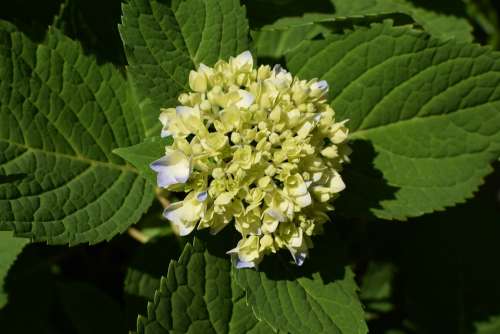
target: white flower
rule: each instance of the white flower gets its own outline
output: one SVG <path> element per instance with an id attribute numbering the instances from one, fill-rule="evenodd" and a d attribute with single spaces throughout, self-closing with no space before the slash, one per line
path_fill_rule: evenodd
<path id="1" fill-rule="evenodd" d="M 284 222 L 286 221 L 286 217 L 277 209 L 273 208 L 269 208 L 264 211 L 262 219 L 262 230 L 263 232 L 268 234 L 270 233 L 274 233 L 278 226 L 280 222 Z"/>
<path id="2" fill-rule="evenodd" d="M 260 247 L 260 240 L 259 236 L 254 235 L 250 235 L 240 240 L 235 248 L 227 252 L 227 254 L 237 254 L 235 267 L 239 269 L 244 268 L 252 268 L 256 266 L 262 259 L 262 255 L 259 251 Z"/>
<path id="3" fill-rule="evenodd" d="M 183 201 L 174 203 L 168 206 L 164 211 L 164 217 L 171 221 L 174 228 L 180 236 L 185 236 L 192 232 L 200 218 L 203 217 L 206 207 L 207 192 L 202 192 L 197 194 L 194 192 L 190 192 Z"/>
<path id="4" fill-rule="evenodd" d="M 321 96 L 325 95 L 328 91 L 329 87 L 328 83 L 324 80 L 322 80 L 311 84 L 310 89 L 311 87 L 311 94 L 314 96 Z"/>
<path id="5" fill-rule="evenodd" d="M 160 136 L 163 138 L 169 136 L 173 134 L 168 130 L 169 126 L 169 122 L 168 111 L 164 110 L 165 111 L 162 111 L 159 117 L 159 119 L 162 124 L 162 128 Z"/>
<path id="6" fill-rule="evenodd" d="M 157 183 L 159 187 L 166 188 L 172 185 L 180 183 L 184 183 L 188 180 L 191 173 L 191 163 L 189 158 L 182 152 L 178 150 L 173 150 L 167 149 L 165 156 L 157 160 L 150 164 L 150 168 L 156 172 L 157 172 Z"/>
<path id="7" fill-rule="evenodd" d="M 284 190 L 287 195 L 293 198 L 294 202 L 301 207 L 305 207 L 310 205 L 312 203 L 312 199 L 307 186 L 300 174 L 290 175 L 286 180 Z"/>
<path id="8" fill-rule="evenodd" d="M 236 104 L 237 107 L 240 108 L 249 108 L 252 104 L 254 102 L 255 98 L 252 94 L 244 90 L 239 89 L 241 90 L 238 91 L 241 99 Z"/>
<path id="9" fill-rule="evenodd" d="M 292 236 L 289 240 L 287 246 L 295 262 L 299 266 L 301 266 L 308 254 L 308 249 L 305 243 L 303 236 L 303 229 L 298 229 Z"/>
<path id="10" fill-rule="evenodd" d="M 235 70 L 240 70 L 247 71 L 252 69 L 253 67 L 253 59 L 252 54 L 248 51 L 244 51 L 244 52 L 237 56 L 238 57 L 232 58 L 230 59 L 230 63 Z"/>

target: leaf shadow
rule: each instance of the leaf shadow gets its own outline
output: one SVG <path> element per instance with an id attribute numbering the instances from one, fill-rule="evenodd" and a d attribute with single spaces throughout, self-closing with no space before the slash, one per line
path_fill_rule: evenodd
<path id="1" fill-rule="evenodd" d="M 345 279 L 347 274 L 346 269 L 348 265 L 348 259 L 346 255 L 346 250 L 345 243 L 341 241 L 336 228 L 333 223 L 327 223 L 323 235 L 313 238 L 314 247 L 310 250 L 307 258 L 302 266 L 297 266 L 294 262 L 292 257 L 288 251 L 283 250 L 277 253 L 266 256 L 257 269 L 259 272 L 264 273 L 269 280 L 280 281 L 295 281 L 301 278 L 312 279 L 319 275 L 325 285 L 334 282 Z M 246 269 L 250 271 L 255 269 Z"/>
<path id="2" fill-rule="evenodd" d="M 452 332 L 473 332 L 477 322 L 488 322 L 492 316 L 500 315 L 500 283 L 498 279 L 500 270 L 495 263 L 500 253 L 498 246 L 500 231 L 500 204 L 497 197 L 500 189 L 500 170 L 497 164 L 496 173 L 490 175 L 478 194 L 466 203 L 446 211 L 424 216 L 414 221 L 404 232 L 401 239 L 402 250 L 400 260 L 401 273 L 397 278 L 400 291 L 405 293 L 398 297 L 409 316 L 420 330 L 432 333 L 447 331 Z M 430 299 L 434 300 L 432 307 L 426 305 Z M 442 324 L 436 329 L 436 322 Z"/>
<path id="3" fill-rule="evenodd" d="M 126 318 L 130 329 L 135 329 L 138 314 L 144 315 L 147 314 L 147 303 L 153 300 L 155 292 L 160 286 L 160 280 L 162 276 L 166 276 L 171 260 L 178 260 L 181 252 L 177 238 L 173 235 L 156 237 L 155 239 L 141 246 L 129 264 L 127 276 L 125 280 L 125 285 L 124 294 Z"/>
<path id="4" fill-rule="evenodd" d="M 382 209 L 381 201 L 395 199 L 395 194 L 399 188 L 388 184 L 381 171 L 375 167 L 374 162 L 377 154 L 371 142 L 364 140 L 353 140 L 349 144 L 353 151 L 350 157 L 351 163 L 345 166 L 341 174 L 347 187 L 334 202 L 335 210 L 333 214 L 348 218 L 359 218 L 369 220 L 376 220 L 374 209 Z"/>
<path id="5" fill-rule="evenodd" d="M 28 0 L 20 0 L 16 1 L 3 1 L 0 5 L 0 18 L 13 23 L 35 43 L 44 42 L 49 26 L 54 26 L 72 39 L 79 41 L 86 55 L 94 56 L 99 65 L 110 62 L 121 67 L 125 66 L 126 60 L 122 42 L 118 30 L 118 25 L 121 20 L 121 7 L 123 0 L 100 1 L 96 0 L 48 0 L 44 1 Z"/>
<path id="6" fill-rule="evenodd" d="M 397 270 L 391 283 L 391 302 L 395 305 L 394 310 L 385 314 L 381 314 L 369 324 L 373 332 L 378 333 L 389 324 L 394 327 L 411 328 L 410 333 L 475 333 L 477 322 L 488 322 L 491 318 L 500 314 L 500 271 L 495 261 L 500 254 L 498 247 L 500 232 L 500 163 L 496 162 L 494 173 L 487 177 L 484 184 L 474 198 L 443 212 L 439 212 L 412 219 L 405 223 L 398 223 L 378 221 L 365 224 L 366 229 L 360 234 L 351 234 L 350 239 L 357 239 L 356 248 L 362 247 L 355 262 L 378 261 L 394 264 Z"/>
<path id="7" fill-rule="evenodd" d="M 22 181 L 24 179 L 29 175 L 25 173 L 15 173 L 17 174 L 4 175 L 0 175 L 0 185 L 3 184 L 18 182 Z"/>
<path id="8" fill-rule="evenodd" d="M 275 254 L 267 254 L 257 268 L 237 269 L 235 270 L 249 270 L 266 275 L 268 279 L 278 281 L 293 281 L 299 278 L 306 278 L 313 279 L 313 276 L 319 275 L 325 284 L 344 279 L 346 272 L 346 266 L 348 265 L 346 244 L 340 241 L 336 227 L 331 224 L 327 223 L 325 227 L 325 232 L 322 236 L 313 237 L 314 248 L 310 249 L 310 253 L 302 266 L 296 266 L 291 255 L 288 251 L 284 250 L 279 251 Z M 228 250 L 234 248 L 241 236 L 235 229 L 227 228 L 215 235 L 210 235 L 206 230 L 196 231 L 196 237 L 203 241 L 207 249 L 211 255 L 224 259 L 229 259 Z"/>

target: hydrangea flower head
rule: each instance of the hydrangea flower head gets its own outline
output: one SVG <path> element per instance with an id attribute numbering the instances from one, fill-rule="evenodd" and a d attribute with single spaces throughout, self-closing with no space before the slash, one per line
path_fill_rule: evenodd
<path id="1" fill-rule="evenodd" d="M 219 61 L 212 68 L 201 64 L 197 71 L 191 71 L 189 78 L 190 91 L 179 95 L 179 106 L 161 110 L 160 120 L 163 126 L 161 136 L 173 136 L 173 145 L 166 147 L 165 156 L 150 165 L 157 174 L 158 186 L 173 191 L 182 191 L 187 194 L 184 200 L 172 204 L 165 209 L 164 216 L 170 220 L 177 234 L 186 235 L 196 229 L 208 229 L 214 234 L 233 224 L 242 237 L 234 249 L 229 251 L 236 259 L 236 267 L 256 267 L 265 255 L 286 248 L 299 266 L 303 263 L 312 245 L 311 236 L 322 231 L 322 224 L 328 221 L 327 211 L 334 209 L 330 203 L 345 186 L 339 173 L 344 162 L 348 161 L 349 147 L 345 144 L 348 132 L 344 122 L 335 122 L 335 113 L 325 100 L 329 85 L 324 81 L 298 79 L 277 65 L 273 68 L 266 65 L 254 68 L 252 55 L 247 51 L 227 61 Z"/>

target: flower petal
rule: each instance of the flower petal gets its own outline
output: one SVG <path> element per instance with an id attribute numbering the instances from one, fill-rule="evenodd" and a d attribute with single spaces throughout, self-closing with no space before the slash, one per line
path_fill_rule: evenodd
<path id="1" fill-rule="evenodd" d="M 150 164 L 150 168 L 157 173 L 157 183 L 159 187 L 166 188 L 173 184 L 184 183 L 188 180 L 191 173 L 191 165 L 190 161 L 185 154 L 180 151 L 171 150 L 166 153 L 166 155 Z"/>
<path id="2" fill-rule="evenodd" d="M 191 233 L 194 229 L 196 225 L 196 221 L 188 220 L 186 216 L 187 214 L 186 209 L 183 204 L 183 202 L 178 202 L 169 206 L 165 209 L 163 214 L 165 218 L 167 218 L 172 224 L 177 233 L 181 236 L 185 236 Z"/>
<path id="3" fill-rule="evenodd" d="M 196 197 L 199 202 L 202 202 L 206 200 L 208 196 L 208 192 L 206 191 L 198 193 Z"/>
<path id="4" fill-rule="evenodd" d="M 165 209 L 163 214 L 172 224 L 177 233 L 181 236 L 185 236 L 193 231 L 200 219 L 204 216 L 206 208 L 206 204 L 203 203 L 204 200 L 200 201 L 200 197 L 203 199 L 205 192 L 199 193 L 195 196 L 195 192 L 190 192 L 183 201 L 174 203 L 170 205 Z"/>
<path id="5" fill-rule="evenodd" d="M 249 92 L 245 90 L 241 90 L 240 88 L 239 93 L 241 99 L 236 104 L 237 107 L 242 108 L 249 108 L 253 103 L 255 99 L 255 97 Z"/>
<path id="6" fill-rule="evenodd" d="M 178 106 L 175 108 L 178 116 L 183 117 L 187 117 L 193 115 L 195 115 L 196 110 L 194 108 L 183 106 Z"/>
<path id="7" fill-rule="evenodd" d="M 312 84 L 311 85 L 311 89 L 314 90 L 320 90 L 324 93 L 328 92 L 329 86 L 327 82 L 328 81 L 323 80 L 316 82 Z"/>
<path id="8" fill-rule="evenodd" d="M 251 52 L 247 50 L 238 55 L 234 60 L 234 64 L 238 70 L 239 69 L 246 68 L 251 69 L 253 66 L 253 58 Z"/>
<path id="9" fill-rule="evenodd" d="M 250 268 L 255 268 L 256 265 L 255 262 L 250 262 L 242 261 L 238 259 L 237 258 L 235 266 L 237 269 Z"/>
<path id="10" fill-rule="evenodd" d="M 207 89 L 207 79 L 205 75 L 206 74 L 201 73 L 191 70 L 189 76 L 189 84 L 191 89 L 196 92 L 205 92 Z"/>
<path id="11" fill-rule="evenodd" d="M 330 189 L 333 193 L 337 193 L 345 189 L 347 187 L 346 186 L 341 177 L 339 173 L 335 172 L 333 177 L 331 178 L 330 183 Z"/>
<path id="12" fill-rule="evenodd" d="M 301 251 L 303 250 L 298 251 L 293 249 L 290 249 L 290 252 L 297 266 L 302 266 L 308 254 L 307 251 Z"/>

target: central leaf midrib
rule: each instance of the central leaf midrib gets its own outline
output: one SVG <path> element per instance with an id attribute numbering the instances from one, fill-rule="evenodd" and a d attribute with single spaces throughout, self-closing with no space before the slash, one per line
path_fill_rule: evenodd
<path id="1" fill-rule="evenodd" d="M 120 165 L 113 163 L 109 161 L 101 161 L 88 158 L 87 157 L 70 155 L 65 153 L 46 151 L 40 148 L 36 148 L 28 146 L 27 145 L 0 138 L 0 140 L 12 145 L 15 145 L 26 150 L 35 151 L 41 152 L 46 155 L 50 155 L 58 157 L 75 161 L 79 161 L 87 164 L 94 165 L 102 166 L 108 168 L 122 171 L 131 172 L 135 174 L 139 174 L 138 173 L 137 169 L 129 165 Z"/>
<path id="2" fill-rule="evenodd" d="M 182 4 L 181 2 L 176 9 L 170 7 L 171 10 L 175 19 L 175 21 L 179 29 L 179 32 L 182 37 L 182 41 L 185 47 L 186 51 L 187 54 L 193 65 L 193 69 L 197 68 L 197 63 L 192 54 L 186 41 L 187 39 L 177 16 L 177 11 Z M 197 47 L 196 53 L 198 52 L 199 46 Z M 205 16 L 205 22 L 206 20 L 206 14 Z M 203 29 L 202 34 L 203 32 L 206 29 Z"/>

